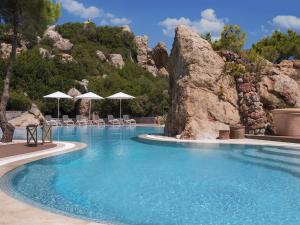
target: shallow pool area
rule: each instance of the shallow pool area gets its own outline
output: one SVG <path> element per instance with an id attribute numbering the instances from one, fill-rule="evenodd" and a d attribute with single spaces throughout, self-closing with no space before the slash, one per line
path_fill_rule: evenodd
<path id="1" fill-rule="evenodd" d="M 162 128 L 130 127 L 62 127 L 55 130 L 55 138 L 60 140 L 85 142 L 88 146 L 86 150 L 40 160 L 22 166 L 10 172 L 0 179 L 0 188 L 11 195 L 21 200 L 42 208 L 66 215 L 85 219 L 113 224 L 136 225 L 200 225 L 218 225 L 287 224 L 292 225 L 300 224 L 300 151 L 295 149 L 288 149 L 281 147 L 260 146 L 239 144 L 209 144 L 169 143 L 146 141 L 136 138 L 139 134 L 150 133 L 162 133 Z M 22 137 L 22 132 L 16 135 Z"/>

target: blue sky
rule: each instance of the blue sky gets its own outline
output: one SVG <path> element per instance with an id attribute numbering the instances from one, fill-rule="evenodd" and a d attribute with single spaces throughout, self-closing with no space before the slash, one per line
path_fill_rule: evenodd
<path id="1" fill-rule="evenodd" d="M 249 1 L 227 0 L 151 0 L 58 0 L 62 3 L 63 8 L 61 17 L 58 23 L 73 22 L 82 22 L 89 18 L 98 25 L 111 25 L 115 26 L 128 24 L 136 35 L 140 35 L 145 34 L 149 36 L 149 44 L 152 48 L 158 41 L 164 41 L 170 50 L 172 44 L 174 35 L 173 31 L 175 26 L 179 24 L 185 24 L 191 27 L 199 33 L 212 32 L 213 36 L 217 39 L 224 24 L 239 24 L 248 35 L 246 47 L 250 47 L 252 43 L 265 36 L 270 34 L 276 29 L 283 31 L 290 28 L 300 33 L 300 0 L 253 0 Z"/>

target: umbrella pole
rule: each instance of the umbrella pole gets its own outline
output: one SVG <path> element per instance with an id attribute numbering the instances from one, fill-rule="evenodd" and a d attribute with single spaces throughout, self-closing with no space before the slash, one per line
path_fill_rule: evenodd
<path id="1" fill-rule="evenodd" d="M 59 120 L 59 113 L 60 103 L 60 99 L 58 97 L 58 105 L 57 118 L 58 122 Z"/>
<path id="2" fill-rule="evenodd" d="M 120 120 L 121 122 L 122 114 L 122 99 L 120 99 Z"/>
<path id="3" fill-rule="evenodd" d="M 91 101 L 93 100 L 90 100 L 89 113 L 89 120 L 91 120 Z"/>

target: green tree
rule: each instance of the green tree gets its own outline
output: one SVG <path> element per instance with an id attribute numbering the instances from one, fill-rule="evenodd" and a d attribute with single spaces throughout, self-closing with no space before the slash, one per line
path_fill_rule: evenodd
<path id="1" fill-rule="evenodd" d="M 211 44 L 212 44 L 212 36 L 210 32 L 207 33 L 200 36 L 202 37 L 202 38 L 206 40 Z"/>
<path id="2" fill-rule="evenodd" d="M 60 5 L 49 0 L 28 0 L 24 1 L 20 0 L 0 0 L 0 22 L 6 26 L 8 31 L 9 41 L 12 47 L 11 53 L 7 63 L 3 85 L 3 90 L 0 105 L 0 126 L 3 133 L 1 140 L 3 142 L 11 142 L 13 137 L 14 130 L 14 126 L 8 122 L 6 115 L 6 111 L 9 95 L 10 81 L 13 75 L 13 71 L 17 56 L 16 54 L 18 45 L 21 39 L 30 42 L 34 42 L 37 35 L 41 33 L 45 29 L 47 25 L 55 22 L 60 17 Z"/>
<path id="3" fill-rule="evenodd" d="M 246 39 L 246 33 L 242 31 L 240 27 L 237 25 L 225 25 L 223 30 L 221 34 L 221 38 L 217 41 L 214 44 L 214 48 L 217 50 L 227 50 L 235 52 L 239 52 L 243 49 Z"/>
<path id="4" fill-rule="evenodd" d="M 263 57 L 274 63 L 279 62 L 285 59 L 293 58 L 300 59 L 300 35 L 299 35 L 295 32 L 291 30 L 289 30 L 285 33 L 278 31 L 274 31 L 270 37 L 266 37 L 259 41 L 251 47 L 254 50 Z"/>

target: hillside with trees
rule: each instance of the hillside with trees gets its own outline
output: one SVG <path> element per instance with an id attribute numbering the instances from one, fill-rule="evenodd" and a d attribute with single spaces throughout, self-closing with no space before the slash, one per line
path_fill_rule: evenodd
<path id="1" fill-rule="evenodd" d="M 31 43 L 27 45 L 27 50 L 18 56 L 14 70 L 14 76 L 11 83 L 11 97 L 8 104 L 8 109 L 13 110 L 26 110 L 30 108 L 32 102 L 36 103 L 44 114 L 56 114 L 56 102 L 43 99 L 43 96 L 52 92 L 59 90 L 67 93 L 73 87 L 79 89 L 77 81 L 84 79 L 89 81 L 88 89 L 104 97 L 108 96 L 116 92 L 123 91 L 137 97 L 134 101 L 124 101 L 124 111 L 134 116 L 152 116 L 163 115 L 166 109 L 168 94 L 167 95 L 168 83 L 167 78 L 159 77 L 155 77 L 136 63 L 136 47 L 133 34 L 118 27 L 98 27 L 92 23 L 85 24 L 81 23 L 68 23 L 54 27 L 55 31 L 59 33 L 62 37 L 70 41 L 73 45 L 72 49 L 63 51 L 53 46 L 53 40 L 46 37 L 41 38 L 39 42 Z M 104 100 L 94 103 L 94 110 L 98 112 L 103 116 L 110 114 L 118 115 L 118 101 Z M 121 54 L 125 64 L 123 68 L 117 68 L 106 61 L 101 61 L 95 52 L 100 51 L 106 56 L 110 54 Z M 61 110 L 63 114 L 75 115 L 74 103 L 67 100 L 63 100 Z M 0 71 L 3 77 L 6 59 L 0 59 Z M 71 56 L 73 60 L 66 61 L 62 58 L 66 53 Z M 48 56 L 41 54 L 41 49 L 47 51 Z M 2 36 L 0 41 L 5 41 L 5 37 Z M 5 30 L 4 25 L 0 29 Z"/>

